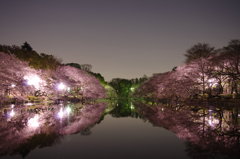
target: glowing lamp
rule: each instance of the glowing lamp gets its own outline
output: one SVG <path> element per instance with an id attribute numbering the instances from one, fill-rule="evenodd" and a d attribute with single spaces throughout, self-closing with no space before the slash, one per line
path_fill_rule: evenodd
<path id="1" fill-rule="evenodd" d="M 14 110 L 11 110 L 11 112 L 9 114 L 10 117 L 14 117 L 15 115 L 15 114 Z"/>
<path id="2" fill-rule="evenodd" d="M 57 85 L 57 89 L 60 90 L 65 90 L 67 88 L 65 84 L 64 83 L 60 83 Z"/>
<path id="3" fill-rule="evenodd" d="M 207 121 L 208 121 L 208 123 L 211 127 L 215 127 L 218 123 L 219 125 L 219 120 L 215 118 L 214 118 L 211 116 L 210 116 Z"/>
<path id="4" fill-rule="evenodd" d="M 39 121 L 39 117 L 40 116 L 36 115 L 34 117 L 29 119 L 28 122 L 28 126 L 35 129 L 36 128 L 38 128 L 40 124 Z"/>
<path id="5" fill-rule="evenodd" d="M 208 82 L 211 86 L 217 86 L 218 83 L 217 83 L 215 79 L 209 79 Z"/>
<path id="6" fill-rule="evenodd" d="M 70 90 L 70 87 L 67 87 L 67 91 L 70 92 L 71 88 Z"/>
<path id="7" fill-rule="evenodd" d="M 37 89 L 41 88 L 40 87 L 40 83 L 41 85 L 42 79 L 37 75 L 34 74 L 30 75 L 24 76 L 24 78 L 27 82 L 27 85 L 33 86 Z"/>

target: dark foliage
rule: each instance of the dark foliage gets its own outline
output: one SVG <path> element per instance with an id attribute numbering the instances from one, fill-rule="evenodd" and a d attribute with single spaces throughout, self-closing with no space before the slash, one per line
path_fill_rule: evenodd
<path id="1" fill-rule="evenodd" d="M 6 45 L 0 45 L 0 51 L 8 54 L 12 54 L 14 55 L 21 60 L 26 61 L 28 62 L 30 66 L 36 69 L 51 69 L 49 70 L 55 69 L 61 64 L 59 60 L 55 57 L 53 55 L 49 55 L 44 53 L 40 53 L 40 54 L 33 50 L 31 46 L 26 41 L 21 47 L 14 45 L 10 46 Z"/>

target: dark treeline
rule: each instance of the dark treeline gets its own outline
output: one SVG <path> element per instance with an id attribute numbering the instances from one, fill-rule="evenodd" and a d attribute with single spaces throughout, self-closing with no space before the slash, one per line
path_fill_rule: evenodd
<path id="1" fill-rule="evenodd" d="M 45 53 L 39 53 L 34 50 L 33 49 L 26 41 L 22 46 L 18 46 L 14 45 L 10 46 L 6 45 L 0 45 L 0 52 L 3 52 L 8 54 L 12 54 L 14 55 L 21 60 L 26 61 L 28 62 L 30 66 L 36 69 L 54 69 L 61 64 L 60 60 L 53 56 L 54 55 L 49 55 Z"/>
<path id="2" fill-rule="evenodd" d="M 118 97 L 125 98 L 129 97 L 134 94 L 133 93 L 142 83 L 148 79 L 147 76 L 144 75 L 143 77 L 139 78 L 132 79 L 128 80 L 128 79 L 115 78 L 111 80 L 109 84 L 115 89 L 118 96 Z"/>

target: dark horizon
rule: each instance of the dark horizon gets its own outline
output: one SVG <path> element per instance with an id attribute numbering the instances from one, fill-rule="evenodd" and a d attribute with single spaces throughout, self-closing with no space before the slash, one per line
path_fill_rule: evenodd
<path id="1" fill-rule="evenodd" d="M 239 10 L 240 2 L 236 0 L 230 0 L 194 1 L 186 0 L 181 2 L 176 0 L 164 1 L 151 0 L 139 2 L 135 0 L 127 1 L 114 1 L 106 0 L 101 2 L 92 0 L 84 1 L 40 1 L 31 0 L 23 2 L 17 1 L 3 1 L 0 7 L 1 12 L 0 17 L 2 22 L 0 31 L 1 37 L 0 43 L 10 45 L 22 45 L 23 41 L 28 41 L 34 50 L 51 54 L 62 59 L 64 63 L 73 62 L 83 64 L 87 63 L 93 65 L 93 71 L 101 73 L 108 81 L 113 78 L 134 78 L 143 76 L 145 74 L 150 76 L 154 73 L 169 71 L 175 66 L 183 64 L 185 58 L 184 54 L 187 49 L 199 42 L 205 42 L 217 48 L 226 46 L 229 41 L 233 39 L 239 39 L 240 35 L 240 14 Z"/>

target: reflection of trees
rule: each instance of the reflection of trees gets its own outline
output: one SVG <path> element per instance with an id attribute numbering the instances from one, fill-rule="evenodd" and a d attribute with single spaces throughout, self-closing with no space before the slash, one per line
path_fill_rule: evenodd
<path id="1" fill-rule="evenodd" d="M 137 112 L 136 111 L 131 99 L 129 98 L 121 98 L 123 99 L 118 99 L 117 104 L 116 102 L 115 108 L 109 113 L 114 117 L 126 117 L 130 116 L 136 118 L 140 117 L 139 116 Z"/>
<path id="2" fill-rule="evenodd" d="M 99 104 L 86 105 L 79 107 L 79 105 L 69 105 L 41 106 L 30 108 L 10 108 L 15 111 L 15 115 L 10 116 L 8 109 L 4 111 L 0 118 L 0 156 L 7 155 L 12 154 L 10 155 L 20 154 L 24 157 L 33 150 L 37 148 L 42 148 L 47 146 L 51 146 L 59 142 L 63 135 L 78 133 L 80 132 L 83 135 L 90 135 L 91 133 L 90 128 L 94 126 L 98 122 L 104 111 L 105 107 L 105 103 L 97 103 Z M 60 111 L 65 111 L 65 114 L 59 116 Z M 66 110 L 66 108 L 71 108 L 71 112 Z"/>
<path id="3" fill-rule="evenodd" d="M 87 128 L 85 129 L 80 132 L 82 134 L 80 135 L 87 136 L 91 135 L 91 133 L 92 133 L 90 128 Z"/>
<path id="4" fill-rule="evenodd" d="M 222 107 L 190 106 L 169 106 L 160 104 L 156 107 L 150 107 L 145 104 L 138 104 L 139 112 L 141 114 L 156 126 L 160 126 L 165 128 L 173 132 L 180 138 L 186 140 L 186 150 L 191 158 L 213 158 L 217 156 L 233 156 L 240 155 L 240 124 L 238 115 L 239 113 L 239 107 L 230 107 L 227 109 Z"/>
<path id="5" fill-rule="evenodd" d="M 26 157 L 30 152 L 36 148 L 41 148 L 51 146 L 59 142 L 60 142 L 61 137 L 60 135 L 55 133 L 50 133 L 52 134 L 39 134 L 35 135 L 28 139 L 27 140 L 27 141 L 17 147 L 17 149 L 12 152 L 17 154 L 19 153 L 23 156 L 21 157 Z"/>

